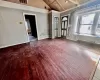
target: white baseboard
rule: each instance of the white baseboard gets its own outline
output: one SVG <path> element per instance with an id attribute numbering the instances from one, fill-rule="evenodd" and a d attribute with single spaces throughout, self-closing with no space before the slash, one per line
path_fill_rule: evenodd
<path id="1" fill-rule="evenodd" d="M 14 44 L 4 46 L 0 46 L 0 49 L 9 47 L 18 45 L 30 42 L 28 41 L 25 42 Z"/>

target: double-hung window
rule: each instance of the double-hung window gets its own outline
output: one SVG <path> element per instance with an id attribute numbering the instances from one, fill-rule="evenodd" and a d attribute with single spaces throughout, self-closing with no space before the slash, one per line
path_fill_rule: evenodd
<path id="1" fill-rule="evenodd" d="M 95 13 L 93 14 L 89 14 L 80 16 L 80 23 L 78 29 L 79 27 L 79 33 L 82 34 L 91 34 L 91 31 L 94 19 L 95 15 Z"/>

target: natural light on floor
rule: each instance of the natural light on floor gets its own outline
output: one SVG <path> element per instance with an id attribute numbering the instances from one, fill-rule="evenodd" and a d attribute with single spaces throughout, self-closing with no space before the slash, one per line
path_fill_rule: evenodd
<path id="1" fill-rule="evenodd" d="M 98 61 L 100 56 L 95 53 L 91 52 L 87 50 L 85 50 L 85 51 L 89 57 L 91 57 L 92 60 L 97 62 Z"/>

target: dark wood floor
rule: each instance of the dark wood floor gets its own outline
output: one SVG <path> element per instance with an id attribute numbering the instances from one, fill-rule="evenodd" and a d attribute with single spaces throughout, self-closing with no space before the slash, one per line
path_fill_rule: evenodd
<path id="1" fill-rule="evenodd" d="M 25 44 L 12 47 L 7 48 L 5 49 L 1 49 L 0 52 L 0 80 L 89 80 L 89 78 L 94 68 L 96 63 L 94 59 L 92 59 L 96 57 L 95 56 L 90 54 L 95 54 L 88 50 L 80 46 L 79 46 L 73 42 L 64 40 L 56 39 L 54 40 L 44 40 L 32 42 L 29 44 Z"/>

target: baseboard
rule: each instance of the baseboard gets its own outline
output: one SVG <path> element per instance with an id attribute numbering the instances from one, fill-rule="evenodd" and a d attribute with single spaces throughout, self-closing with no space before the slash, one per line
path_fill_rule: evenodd
<path id="1" fill-rule="evenodd" d="M 46 36 L 42 36 L 39 38 L 37 39 L 39 40 L 48 39 L 49 37 L 47 34 Z"/>
<path id="2" fill-rule="evenodd" d="M 1 46 L 0 49 L 11 47 L 23 44 L 29 43 L 29 41 L 26 42 L 15 44 L 5 46 Z"/>

